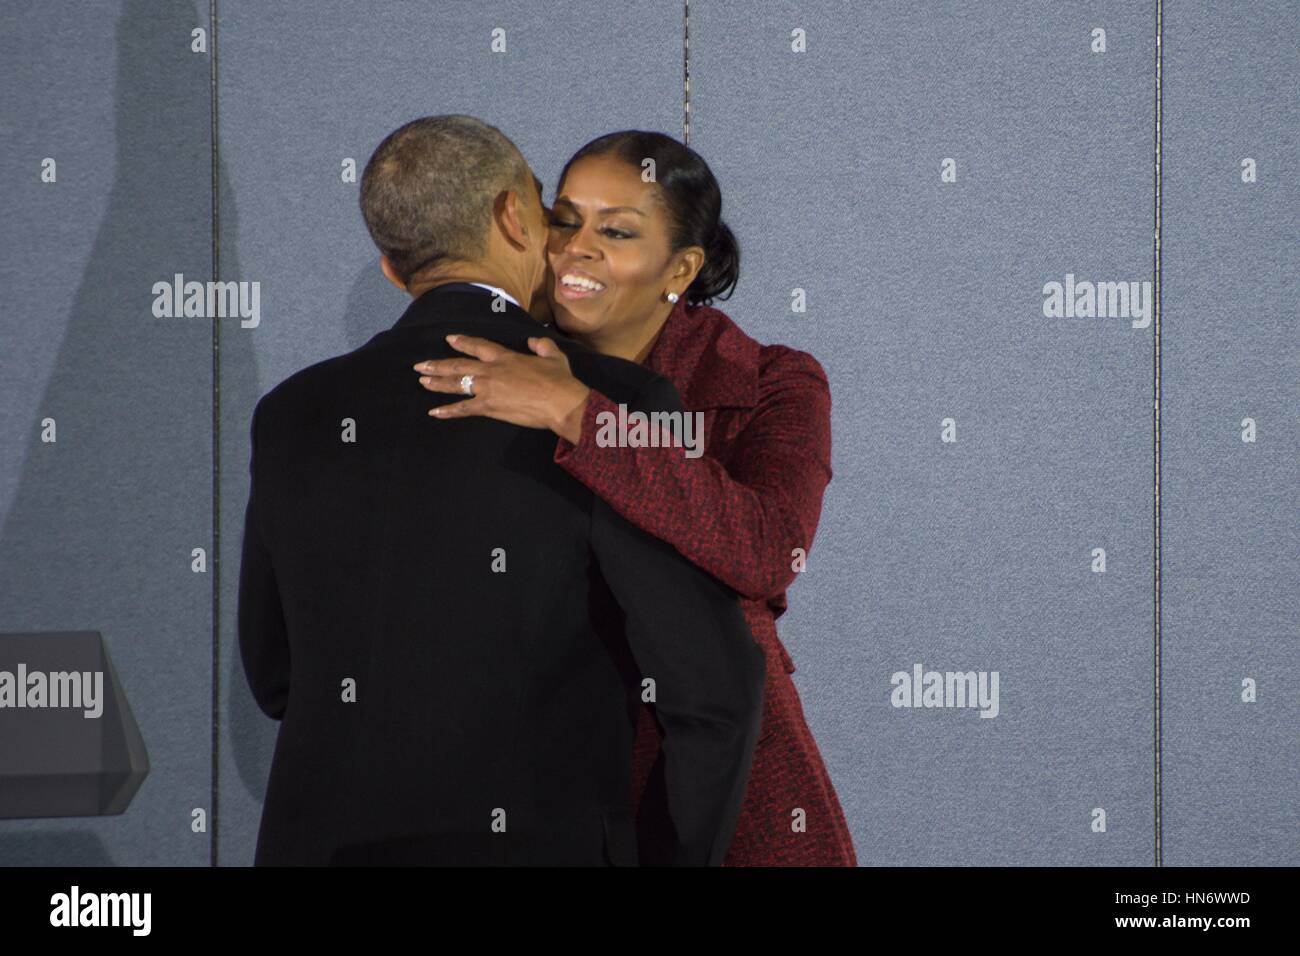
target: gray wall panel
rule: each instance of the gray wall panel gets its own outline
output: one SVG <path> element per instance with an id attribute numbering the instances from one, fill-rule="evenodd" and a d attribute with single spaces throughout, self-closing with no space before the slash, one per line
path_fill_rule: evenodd
<path id="1" fill-rule="evenodd" d="M 832 382 L 834 473 L 806 574 L 790 591 L 791 610 L 778 627 L 798 666 L 794 679 L 852 828 L 860 864 L 1146 864 L 1152 847 L 1150 335 L 1120 319 L 1044 318 L 1042 288 L 1053 279 L 1150 279 L 1152 5 L 1111 3 L 1088 13 L 1034 4 L 765 4 L 761 10 L 705 0 L 691 4 L 691 143 L 709 159 L 724 186 L 724 212 L 744 251 L 739 292 L 724 308 L 756 338 L 805 348 L 821 360 Z M 918 664 L 939 671 L 998 671 L 1001 713 L 991 720 L 967 710 L 906 710 L 890 706 L 890 675 Z M 1108 30 L 1108 53 L 1089 53 L 1089 28 L 1098 22 Z M 807 290 L 808 314 L 791 312 L 791 289 Z M 1092 548 L 1106 548 L 1106 574 L 1089 571 Z M 956 420 L 958 442 L 940 443 L 940 421 Z M 1089 831 L 1095 806 L 1108 814 L 1108 833 Z M 939 181 L 944 158 L 957 162 L 957 181 Z M 807 53 L 791 51 L 795 28 L 806 31 Z"/>
<path id="2" fill-rule="evenodd" d="M 1300 863 L 1297 645 L 1297 123 L 1299 6 L 1289 0 L 1163 3 L 1161 736 L 1155 747 L 1153 333 L 1123 317 L 1044 317 L 1045 282 L 1153 280 L 1156 2 L 690 3 L 690 9 L 690 140 L 716 171 L 743 254 L 738 294 L 718 305 L 756 338 L 811 351 L 832 381 L 835 473 L 809 560 L 777 629 L 799 667 L 793 677 L 865 864 L 1152 864 L 1159 812 L 1163 861 L 1175 865 Z M 683 134 L 683 2 L 539 4 L 442 0 L 278 4 L 220 0 L 218 34 L 192 53 L 191 30 L 209 28 L 209 1 L 11 2 L 0 38 L 5 94 L 0 100 L 0 443 L 0 631 L 102 630 L 148 747 L 153 769 L 126 814 L 114 817 L 0 821 L 0 864 L 209 864 L 215 841 L 222 865 L 250 864 L 277 726 L 254 706 L 239 662 L 235 632 L 250 411 L 259 397 L 297 369 L 356 347 L 395 321 L 409 301 L 383 279 L 342 161 L 363 165 L 386 133 L 415 116 L 464 111 L 492 121 L 519 143 L 551 195 L 564 159 L 592 136 L 628 127 Z M 934 671 L 998 671 L 1000 714 L 892 707 L 890 675 L 918 663 Z M 215 257 L 221 279 L 259 283 L 260 320 L 153 317 L 154 282 L 211 279 Z M 219 807 L 212 802 L 214 680 L 219 714 Z M 220 663 L 213 670 L 213 585 L 219 598 Z M 44 157 L 58 160 L 58 183 L 39 181 Z M 43 418 L 58 420 L 58 443 L 40 441 Z M 506 30 L 507 53 L 490 52 L 492 29 Z M 191 571 L 191 548 L 207 550 L 207 571 Z M 806 30 L 807 53 L 791 52 L 792 29 Z M 1258 162 L 1258 182 L 1242 182 L 1243 158 Z M 957 443 L 939 441 L 946 417 L 956 419 Z M 806 290 L 807 313 L 791 312 L 793 288 Z M 1106 573 L 1090 570 L 1094 547 L 1106 548 Z M 1106 30 L 1107 52 L 1091 52 L 1094 29 Z M 1257 423 L 1257 441 L 1241 441 L 1243 418 Z M 207 832 L 192 830 L 193 810 L 209 814 Z M 958 181 L 939 179 L 950 156 Z"/>
<path id="3" fill-rule="evenodd" d="M 1300 398 L 1296 303 L 1300 298 L 1300 189 L 1297 185 L 1297 38 L 1300 34 L 1300 6 L 1277 0 L 1239 4 L 1167 4 L 1165 28 L 1163 455 L 1164 459 L 1162 756 L 1166 861 L 1174 865 L 1296 865 L 1300 860 L 1300 690 L 1297 686 L 1300 555 L 1296 521 L 1300 466 L 1296 421 Z M 1248 157 L 1257 164 L 1257 182 L 1243 182 L 1243 163 Z M 1253 419 L 1257 440 L 1243 441 L 1243 419 Z M 1246 681 L 1258 699 L 1248 703 Z"/>
<path id="4" fill-rule="evenodd" d="M 289 374 L 318 360 L 353 349 L 396 321 L 409 301 L 384 279 L 358 207 L 358 184 L 341 182 L 341 161 L 355 158 L 358 178 L 370 154 L 388 132 L 412 118 L 439 113 L 467 113 L 484 118 L 515 139 L 546 186 L 549 199 L 563 161 L 584 142 L 612 129 L 643 126 L 681 135 L 682 84 L 680 7 L 663 2 L 629 5 L 615 19 L 595 0 L 569 5 L 563 17 L 551 10 L 506 3 L 370 4 L 363 19 L 349 2 L 315 3 L 309 17 L 293 6 L 239 2 L 221 3 L 220 137 L 222 166 L 222 276 L 262 281 L 262 319 L 257 329 L 231 328 L 222 345 L 222 553 L 230 573 L 223 577 L 223 716 L 221 861 L 235 866 L 251 862 L 277 725 L 260 713 L 250 697 L 234 643 L 237 570 L 247 484 L 248 422 L 255 400 Z M 505 29 L 506 53 L 491 53 L 492 30 Z"/>
<path id="5" fill-rule="evenodd" d="M 0 631 L 96 630 L 102 633 L 148 748 L 152 770 L 123 816 L 0 820 L 0 864 L 207 864 L 210 851 L 208 832 L 192 832 L 192 810 L 208 812 L 211 787 L 212 361 L 210 323 L 201 318 L 154 318 L 152 287 L 178 273 L 203 282 L 210 274 L 211 241 L 209 61 L 190 50 L 190 29 L 206 23 L 207 5 L 128 3 L 7 4 L 2 43 L 5 85 L 0 111 L 4 192 L 0 377 L 0 442 L 7 450 L 0 468 Z M 41 160 L 56 159 L 57 183 L 40 182 Z M 191 571 L 191 549 L 207 551 L 207 572 Z M 41 441 L 41 420 L 56 420 L 57 442 Z"/>

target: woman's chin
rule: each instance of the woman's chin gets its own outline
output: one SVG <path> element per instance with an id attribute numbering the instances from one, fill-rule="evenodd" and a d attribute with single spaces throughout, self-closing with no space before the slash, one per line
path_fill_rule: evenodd
<path id="1" fill-rule="evenodd" d="M 572 312 L 559 302 L 552 301 L 551 305 L 554 324 L 566 334 L 574 336 L 581 336 L 593 330 L 599 324 Z"/>

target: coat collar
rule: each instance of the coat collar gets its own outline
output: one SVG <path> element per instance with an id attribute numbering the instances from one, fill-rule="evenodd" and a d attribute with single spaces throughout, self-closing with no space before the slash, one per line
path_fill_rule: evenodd
<path id="1" fill-rule="evenodd" d="M 467 282 L 452 282 L 436 286 L 422 293 L 413 300 L 403 314 L 391 328 L 395 330 L 436 323 L 450 317 L 462 319 L 468 315 L 497 322 L 525 322 L 532 326 L 539 325 L 526 310 L 504 298 L 500 300 L 504 307 L 503 311 L 493 311 L 492 304 L 496 297 L 491 291 Z"/>
<path id="2" fill-rule="evenodd" d="M 705 306 L 688 306 L 683 298 L 673 309 L 646 361 L 646 366 L 670 379 L 677 388 L 687 409 L 692 411 L 720 407 L 752 407 L 757 404 L 760 343 L 748 336 L 720 310 Z"/>
<path id="3" fill-rule="evenodd" d="M 748 336 L 722 311 L 706 306 L 687 306 L 684 299 L 675 305 L 645 363 L 647 367 L 669 379 L 677 388 L 686 408 L 691 411 L 722 407 L 752 407 L 757 404 L 760 343 Z M 528 312 L 503 298 L 504 311 L 494 312 L 491 307 L 494 297 L 490 291 L 468 283 L 454 282 L 433 287 L 414 299 L 392 329 L 434 324 L 452 315 L 461 321 L 468 316 L 494 322 L 524 323 L 531 328 L 541 327 Z"/>

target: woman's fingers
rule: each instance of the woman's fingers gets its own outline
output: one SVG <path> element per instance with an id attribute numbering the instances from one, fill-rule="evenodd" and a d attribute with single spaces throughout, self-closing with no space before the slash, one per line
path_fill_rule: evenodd
<path id="1" fill-rule="evenodd" d="M 427 375 L 440 376 L 449 376 L 454 375 L 458 377 L 465 374 L 479 374 L 484 368 L 484 363 L 476 359 L 456 359 L 428 360 L 414 365 L 415 370 Z"/>
<path id="2" fill-rule="evenodd" d="M 457 351 L 472 355 L 487 362 L 495 361 L 506 349 L 497 343 L 487 339 L 466 335 L 452 334 L 446 336 L 446 341 Z"/>
<path id="3" fill-rule="evenodd" d="M 548 337 L 532 337 L 527 345 L 535 354 L 508 349 L 488 340 L 464 335 L 451 335 L 446 337 L 452 346 L 474 357 L 433 359 L 418 363 L 413 367 L 421 374 L 419 382 L 427 391 L 449 395 L 465 395 L 460 383 L 466 375 L 473 376 L 472 399 L 438 407 L 428 412 L 434 418 L 451 418 L 478 415 L 529 428 L 550 428 L 559 415 L 557 402 L 565 409 L 571 408 L 575 400 L 574 391 L 580 389 L 585 397 L 588 389 L 571 376 L 567 355 Z"/>
<path id="4" fill-rule="evenodd" d="M 436 407 L 429 410 L 428 415 L 440 418 L 459 418 L 483 413 L 479 398 L 471 398 L 466 400 Z"/>
<path id="5" fill-rule="evenodd" d="M 443 393 L 464 393 L 461 384 L 461 375 L 449 375 L 447 376 L 427 376 L 420 378 L 420 384 L 428 390 Z M 480 393 L 486 380 L 480 376 L 476 376 L 472 387 L 475 393 Z"/>
<path id="6" fill-rule="evenodd" d="M 540 356 L 545 357 L 553 357 L 562 354 L 560 349 L 553 339 L 546 337 L 530 337 L 527 341 L 531 351 Z"/>

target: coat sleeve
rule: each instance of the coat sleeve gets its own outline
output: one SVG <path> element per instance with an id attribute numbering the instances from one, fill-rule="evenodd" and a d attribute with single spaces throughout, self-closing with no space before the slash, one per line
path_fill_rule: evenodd
<path id="1" fill-rule="evenodd" d="M 625 636 L 643 679 L 653 680 L 655 713 L 663 730 L 663 803 L 671 824 L 661 842 L 641 846 L 642 860 L 673 865 L 721 866 L 735 830 L 761 725 L 765 668 L 764 656 L 749 630 L 734 592 L 689 562 L 667 544 L 639 530 L 598 499 L 593 500 L 591 547 L 609 588 L 625 614 Z M 678 401 L 669 382 L 659 379 Z"/>
<path id="2" fill-rule="evenodd" d="M 289 686 L 289 648 L 283 610 L 271 556 L 264 533 L 265 524 L 263 517 L 265 487 L 258 477 L 258 428 L 260 402 L 253 415 L 251 428 L 250 493 L 245 513 L 238 597 L 238 628 L 241 659 L 252 694 L 263 712 L 278 721 L 283 718 L 287 705 Z"/>
<path id="3" fill-rule="evenodd" d="M 593 388 L 583 417 L 581 437 L 576 445 L 560 437 L 553 459 L 634 525 L 675 547 L 681 554 L 747 598 L 761 600 L 781 594 L 795 579 L 796 548 L 808 554 L 818 524 L 824 491 L 831 478 L 830 393 L 825 373 L 812 355 L 773 345 L 759 375 L 759 400 L 739 434 L 728 445 L 724 462 L 706 445 L 700 458 L 687 458 L 680 447 L 599 447 L 596 438 L 598 414 L 617 414 L 617 405 Z"/>

